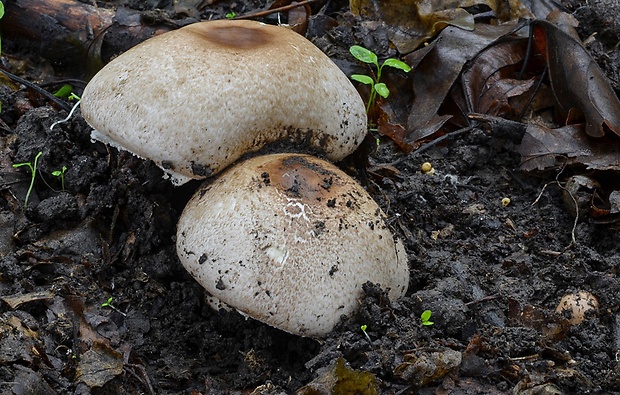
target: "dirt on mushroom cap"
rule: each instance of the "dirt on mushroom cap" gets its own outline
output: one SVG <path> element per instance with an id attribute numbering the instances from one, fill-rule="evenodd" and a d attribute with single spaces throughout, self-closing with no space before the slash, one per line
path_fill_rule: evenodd
<path id="1" fill-rule="evenodd" d="M 385 222 L 385 215 L 360 185 L 332 164 L 307 155 L 276 154 L 256 157 L 236 165 L 212 183 L 200 189 L 186 207 L 178 223 L 177 252 L 185 267 L 209 293 L 254 318 L 289 332 L 306 336 L 322 336 L 331 330 L 343 314 L 350 314 L 357 306 L 363 283 L 370 281 L 390 289 L 390 297 L 394 299 L 403 295 L 407 288 L 409 277 L 407 258 L 401 243 L 393 237 Z"/>

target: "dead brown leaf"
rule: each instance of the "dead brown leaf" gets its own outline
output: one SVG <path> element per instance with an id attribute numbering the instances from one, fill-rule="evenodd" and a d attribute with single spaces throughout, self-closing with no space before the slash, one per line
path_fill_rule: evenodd
<path id="1" fill-rule="evenodd" d="M 406 142 L 407 133 L 405 129 L 402 125 L 390 123 L 386 117 L 379 117 L 377 124 L 378 133 L 382 135 L 390 138 L 403 152 L 407 153 L 411 152 L 415 147 L 411 144 Z"/>
<path id="2" fill-rule="evenodd" d="M 9 295 L 1 297 L 0 298 L 2 300 L 6 303 L 13 309 L 30 302 L 42 300 L 49 300 L 54 298 L 54 294 L 50 291 L 39 291 L 25 294 Z"/>
<path id="3" fill-rule="evenodd" d="M 113 349 L 102 341 L 96 340 L 88 351 L 81 355 L 79 364 L 76 370 L 76 376 L 77 380 L 85 383 L 90 388 L 97 387 L 101 387 L 106 383 L 123 372 L 123 358 L 121 353 Z"/>
<path id="4" fill-rule="evenodd" d="M 547 21 L 537 20 L 532 23 L 536 46 L 543 55 L 548 65 L 549 77 L 560 115 L 565 123 L 574 123 L 574 118 L 584 117 L 586 125 L 585 132 L 591 137 L 601 137 L 610 131 L 620 137 L 620 102 L 609 82 L 602 71 L 583 46 L 574 36 L 563 31 L 555 25 Z"/>
<path id="5" fill-rule="evenodd" d="M 520 80 L 515 78 L 523 66 L 527 48 L 527 38 L 513 38 L 511 39 L 503 40 L 485 49 L 474 59 L 471 66 L 464 71 L 461 79 L 468 111 L 495 116 L 503 116 L 507 118 L 514 118 L 522 111 L 523 107 L 513 108 L 515 103 L 522 104 L 527 103 L 527 99 L 515 101 L 510 99 L 523 95 L 530 97 L 534 94 L 535 78 Z"/>
<path id="6" fill-rule="evenodd" d="M 614 137 L 593 138 L 585 133 L 583 124 L 566 126 L 561 128 L 552 129 L 537 125 L 529 124 L 526 129 L 524 137 L 518 150 L 522 157 L 521 169 L 526 171 L 555 169 L 571 165 L 585 165 L 587 169 L 604 170 L 620 170 L 620 140 Z"/>
<path id="7" fill-rule="evenodd" d="M 398 366 L 395 370 L 395 374 L 399 377 L 411 383 L 416 386 L 424 386 L 439 380 L 459 367 L 462 361 L 462 353 L 451 349 L 443 349 L 445 350 L 434 352 L 420 351 L 407 354 L 404 355 L 405 362 Z"/>
<path id="8" fill-rule="evenodd" d="M 514 299 L 509 299 L 508 304 L 508 317 L 510 326 L 527 327 L 540 331 L 542 336 L 542 340 L 547 341 L 557 341 L 563 338 L 566 334 L 570 327 L 569 321 L 560 316 L 553 311 L 540 307 L 527 304 L 522 304 Z"/>
<path id="9" fill-rule="evenodd" d="M 407 122 L 407 129 L 410 134 L 409 141 L 415 141 L 429 136 L 441 128 L 452 116 L 451 114 L 439 115 L 438 112 L 467 62 L 471 61 L 478 53 L 499 39 L 519 29 L 523 24 L 508 24 L 497 26 L 479 24 L 473 32 L 451 27 L 444 29 L 437 38 L 432 50 L 421 49 L 425 55 L 413 72 L 412 84 L 415 95 Z M 417 58 L 417 51 L 405 57 L 405 61 L 409 64 L 413 63 L 410 57 Z"/>
<path id="10" fill-rule="evenodd" d="M 400 53 L 406 54 L 421 46 L 424 42 L 435 36 L 444 28 L 449 25 L 454 26 L 467 30 L 474 30 L 474 16 L 468 12 L 465 8 L 483 5 L 488 7 L 500 21 L 504 22 L 533 16 L 525 6 L 518 0 L 511 0 L 507 2 L 490 0 L 350 0 L 350 9 L 353 14 L 369 19 L 381 21 L 385 23 L 390 39 Z"/>

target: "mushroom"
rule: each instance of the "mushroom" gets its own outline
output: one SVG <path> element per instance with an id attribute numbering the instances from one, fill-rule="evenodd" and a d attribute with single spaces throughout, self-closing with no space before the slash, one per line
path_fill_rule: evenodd
<path id="1" fill-rule="evenodd" d="M 285 28 L 252 21 L 222 20 L 196 23 L 149 39 L 117 57 L 95 75 L 84 90 L 81 105 L 83 117 L 95 129 L 92 138 L 152 160 L 179 185 L 191 179 L 201 179 L 216 174 L 248 152 L 256 151 L 268 144 L 277 143 L 300 148 L 307 153 L 319 152 L 331 161 L 340 160 L 354 151 L 367 133 L 367 119 L 363 101 L 347 77 L 328 57 L 304 37 Z"/>
<path id="2" fill-rule="evenodd" d="M 177 253 L 182 264 L 209 293 L 228 305 L 253 318 L 290 333 L 312 337 L 320 337 L 331 331 L 342 315 L 351 314 L 358 305 L 363 283 L 370 281 L 388 289 L 389 299 L 396 299 L 406 292 L 409 280 L 407 257 L 402 242 L 394 238 L 385 222 L 385 215 L 376 203 L 360 185 L 334 165 L 312 156 L 299 154 L 273 154 L 252 158 L 234 165 L 211 183 L 207 182 L 198 190 L 186 206 L 178 222 L 177 235 Z"/>
<path id="3" fill-rule="evenodd" d="M 586 317 L 591 311 L 598 312 L 599 303 L 596 297 L 587 291 L 580 291 L 578 292 L 565 294 L 561 299 L 556 308 L 556 312 L 567 317 L 568 320 L 571 325 L 579 325 L 584 321 Z"/>

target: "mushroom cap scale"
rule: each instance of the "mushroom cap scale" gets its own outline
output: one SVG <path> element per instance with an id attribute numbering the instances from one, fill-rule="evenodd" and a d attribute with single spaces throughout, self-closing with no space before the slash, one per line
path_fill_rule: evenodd
<path id="1" fill-rule="evenodd" d="M 89 82 L 82 96 L 81 108 L 84 118 L 95 130 L 91 137 L 151 160 L 172 176 L 176 185 L 193 178 L 205 178 L 220 171 L 248 152 L 253 152 L 270 143 L 284 141 L 304 152 L 320 152 L 333 161 L 340 160 L 356 149 L 367 132 L 365 108 L 361 98 L 349 80 L 328 57 L 304 37 L 286 28 L 249 21 L 234 21 L 225 20 L 196 23 L 152 38 L 127 51 L 109 63 Z"/>
<path id="2" fill-rule="evenodd" d="M 214 181 L 201 187 L 187 205 L 178 223 L 177 236 L 177 253 L 183 265 L 208 292 L 225 303 L 258 320 L 291 333 L 313 337 L 325 336 L 343 316 L 356 310 L 364 282 L 371 281 L 389 290 L 389 298 L 396 299 L 406 292 L 409 280 L 407 257 L 401 242 L 393 237 L 385 222 L 385 216 L 376 203 L 360 185 L 332 164 L 311 156 L 294 154 L 276 154 L 251 158 L 232 167 Z"/>

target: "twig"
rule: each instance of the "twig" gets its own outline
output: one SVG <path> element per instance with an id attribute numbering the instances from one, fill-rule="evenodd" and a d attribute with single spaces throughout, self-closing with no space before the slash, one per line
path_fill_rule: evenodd
<path id="1" fill-rule="evenodd" d="M 320 0 L 305 0 L 298 3 L 288 5 L 272 9 L 260 11 L 253 13 L 235 17 L 234 20 L 241 19 L 251 19 L 259 17 L 263 17 L 275 13 L 287 11 L 298 7 L 317 2 Z"/>
<path id="2" fill-rule="evenodd" d="M 149 377 L 143 365 L 124 363 L 124 370 L 130 374 L 146 387 L 150 395 L 155 395 L 155 392 L 152 386 Z M 132 368 L 138 370 L 142 376 L 141 378 L 136 372 L 127 368 Z"/>
<path id="3" fill-rule="evenodd" d="M 49 92 L 30 82 L 7 71 L 1 68 L 0 71 L 13 81 L 24 85 L 28 88 L 33 90 L 42 95 L 48 99 L 56 104 L 64 110 L 68 112 L 71 110 L 71 106 L 64 101 L 59 99 Z"/>
<path id="4" fill-rule="evenodd" d="M 494 300 L 500 297 L 500 295 L 496 293 L 497 294 L 488 295 L 476 300 L 475 300 L 465 303 L 465 306 L 471 306 L 471 305 L 480 303 L 492 300 Z"/>

